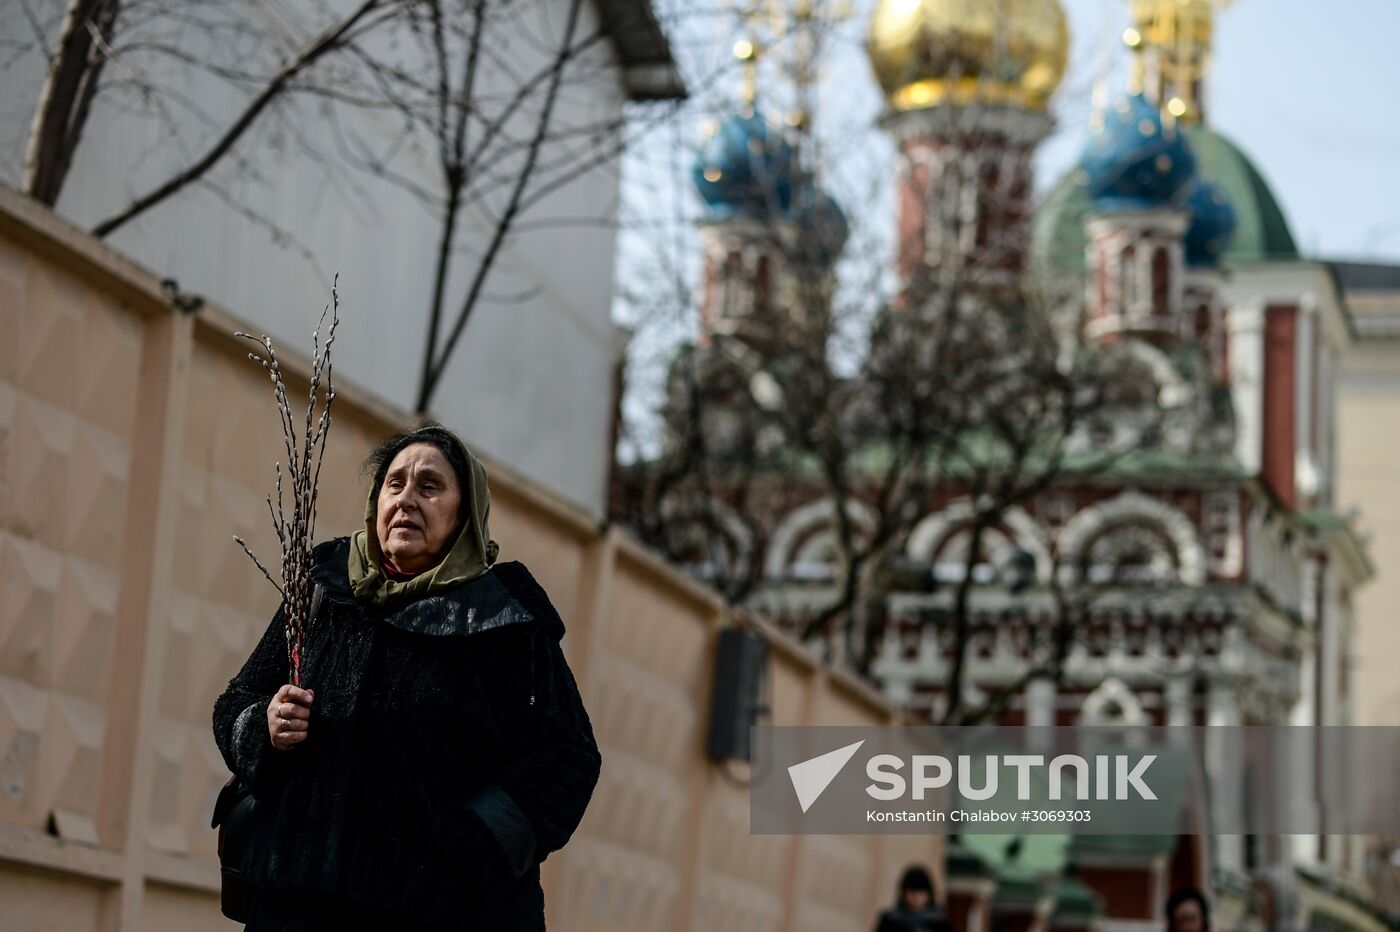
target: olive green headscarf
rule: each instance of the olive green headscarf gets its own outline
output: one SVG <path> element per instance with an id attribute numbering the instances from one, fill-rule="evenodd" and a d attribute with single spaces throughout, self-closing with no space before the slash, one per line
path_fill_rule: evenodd
<path id="1" fill-rule="evenodd" d="M 348 563 L 349 579 L 354 595 L 359 599 L 377 605 L 424 596 L 462 584 L 485 573 L 495 561 L 499 548 L 496 542 L 490 539 L 488 524 L 490 501 L 485 468 L 464 443 L 448 432 L 444 431 L 458 445 L 469 467 L 468 487 L 460 490 L 465 499 L 465 519 L 457 538 L 445 557 L 436 565 L 407 580 L 399 581 L 390 579 L 383 570 L 384 555 L 378 541 L 376 526 L 377 501 L 374 488 L 370 489 L 365 512 L 365 528 L 357 531 L 351 537 Z"/>

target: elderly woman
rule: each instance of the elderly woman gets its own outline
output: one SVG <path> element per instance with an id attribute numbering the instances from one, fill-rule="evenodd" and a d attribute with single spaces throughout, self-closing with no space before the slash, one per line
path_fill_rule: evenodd
<path id="1" fill-rule="evenodd" d="M 494 564 L 497 548 L 488 531 L 489 496 L 484 468 L 459 439 L 436 424 L 391 438 L 372 452 L 365 466 L 373 475 L 363 530 L 315 548 L 313 614 L 306 630 L 301 689 L 288 684 L 288 653 L 280 608 L 257 647 L 214 706 L 214 733 L 223 757 L 255 798 L 252 837 L 241 864 L 243 879 L 258 891 L 249 930 L 543 930 L 544 922 L 539 863 L 565 844 L 583 816 L 600 772 L 600 755 L 575 682 L 559 645 L 565 626 L 542 589 L 520 562 Z"/>

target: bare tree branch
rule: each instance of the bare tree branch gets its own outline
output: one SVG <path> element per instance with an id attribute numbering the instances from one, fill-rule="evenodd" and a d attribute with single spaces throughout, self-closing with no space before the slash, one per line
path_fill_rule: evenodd
<path id="1" fill-rule="evenodd" d="M 317 36 L 287 62 L 278 73 L 245 108 L 224 133 L 199 160 L 149 193 L 138 198 L 118 213 L 94 226 L 92 231 L 95 236 L 105 237 L 200 178 L 229 153 L 256 120 L 278 97 L 292 79 L 326 55 L 336 50 L 369 15 L 390 0 L 362 0 L 359 6 L 349 15 Z"/>
<path id="2" fill-rule="evenodd" d="M 478 266 L 460 310 L 438 358 L 425 367 L 415 408 L 420 412 L 427 411 L 435 390 L 458 342 L 501 247 L 519 210 L 521 200 L 530 181 L 549 125 L 572 46 L 573 36 L 577 26 L 582 0 L 571 0 L 563 42 L 557 52 L 533 142 L 520 169 L 501 221 L 497 224 L 482 262 Z"/>

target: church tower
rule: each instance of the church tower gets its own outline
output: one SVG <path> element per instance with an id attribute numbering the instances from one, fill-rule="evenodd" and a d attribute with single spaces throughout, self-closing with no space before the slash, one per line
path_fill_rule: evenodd
<path id="1" fill-rule="evenodd" d="M 815 166 L 802 164 L 804 120 L 771 121 L 760 111 L 757 89 L 760 43 L 751 37 L 736 43 L 734 53 L 746 66 L 738 110 L 708 128 L 692 166 L 692 180 L 706 209 L 699 225 L 705 260 L 698 299 L 701 321 L 700 345 L 709 346 L 718 338 L 735 338 L 764 359 L 782 351 L 795 340 L 810 341 L 811 347 L 824 346 L 829 329 L 830 303 L 835 283 L 834 266 L 849 234 L 848 220 L 838 204 L 816 181 Z"/>
<path id="2" fill-rule="evenodd" d="M 973 3 L 962 0 L 882 0 L 874 10 L 869 37 L 869 56 L 890 107 L 882 122 L 898 145 L 898 270 L 906 295 L 941 288 L 1014 288 L 1022 277 L 1028 247 L 1033 153 L 1054 125 L 1045 109 L 1064 72 L 1068 42 L 1065 14 L 1058 0 L 989 0 Z"/>
<path id="3" fill-rule="evenodd" d="M 1132 11 L 1133 25 L 1124 32 L 1124 43 L 1132 51 L 1132 84 L 1145 98 L 1189 137 L 1196 132 L 1193 149 L 1212 140 L 1200 129 L 1206 118 L 1204 84 L 1210 61 L 1215 9 L 1221 0 L 1133 0 Z M 1185 266 L 1182 285 L 1186 331 L 1202 345 L 1214 383 L 1228 385 L 1228 335 L 1221 295 L 1224 279 L 1221 264 L 1238 222 L 1234 207 L 1224 189 L 1209 178 L 1213 164 L 1197 162 L 1197 182 L 1190 188 L 1185 206 L 1190 219 L 1183 241 Z"/>
<path id="4" fill-rule="evenodd" d="M 1200 76 L 1209 32 L 1209 5 L 1142 0 L 1134 5 L 1136 26 L 1126 31 L 1125 41 L 1134 54 L 1128 93 L 1094 114 L 1091 134 L 1077 169 L 1078 180 L 1091 205 L 1084 219 L 1087 279 L 1084 337 L 1101 346 L 1113 346 L 1142 362 L 1141 394 L 1163 408 L 1169 422 L 1178 424 L 1174 447 L 1197 450 L 1228 450 L 1234 442 L 1227 324 L 1221 264 L 1235 227 L 1235 212 L 1223 189 L 1204 176 L 1186 127 L 1201 114 Z"/>
<path id="5" fill-rule="evenodd" d="M 1094 342 L 1111 342 L 1127 335 L 1142 339 L 1164 350 L 1172 349 L 1189 335 L 1182 309 L 1185 264 L 1183 240 L 1191 218 L 1185 202 L 1196 179 L 1194 155 L 1182 131 L 1141 95 L 1131 92 L 1099 116 L 1079 165 L 1093 207 L 1087 219 L 1089 284 L 1086 336 Z"/>

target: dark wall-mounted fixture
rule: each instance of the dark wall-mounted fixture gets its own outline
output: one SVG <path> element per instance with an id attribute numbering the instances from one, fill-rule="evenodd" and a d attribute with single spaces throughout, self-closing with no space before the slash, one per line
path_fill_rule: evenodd
<path id="1" fill-rule="evenodd" d="M 707 751 L 712 758 L 723 760 L 736 759 L 749 761 L 753 759 L 750 726 L 755 725 L 768 710 L 762 699 L 768 656 L 768 646 L 765 640 L 754 632 L 738 627 L 726 627 L 719 632 L 713 681 Z"/>

